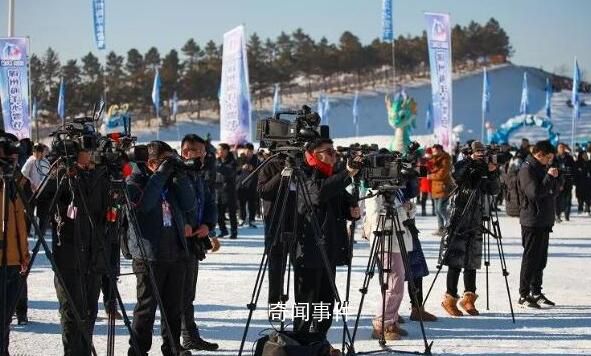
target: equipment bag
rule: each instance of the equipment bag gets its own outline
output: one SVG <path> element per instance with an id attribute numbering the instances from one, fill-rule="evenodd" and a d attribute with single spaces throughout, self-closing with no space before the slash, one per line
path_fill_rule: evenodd
<path id="1" fill-rule="evenodd" d="M 330 345 L 326 339 L 316 334 L 310 334 L 303 336 L 298 335 L 292 332 L 274 332 L 257 340 L 254 356 L 324 356 L 329 354 L 330 350 Z"/>

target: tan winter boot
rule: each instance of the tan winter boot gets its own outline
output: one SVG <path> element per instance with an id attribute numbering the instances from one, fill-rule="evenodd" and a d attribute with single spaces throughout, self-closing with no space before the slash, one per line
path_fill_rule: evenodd
<path id="1" fill-rule="evenodd" d="M 437 321 L 437 317 L 434 315 L 430 313 L 425 311 L 423 307 L 417 308 L 413 307 L 410 316 L 410 320 L 415 321 L 419 321 L 421 316 L 423 322 L 432 322 Z"/>
<path id="2" fill-rule="evenodd" d="M 462 298 L 459 302 L 460 307 L 465 310 L 468 314 L 474 316 L 479 315 L 479 313 L 475 306 L 475 302 L 478 297 L 479 296 L 472 292 L 465 292 Z"/>
<path id="3" fill-rule="evenodd" d="M 445 311 L 452 316 L 463 316 L 463 313 L 458 309 L 456 304 L 457 304 L 459 298 L 457 298 L 447 293 L 446 293 L 443 300 L 441 304 Z"/>

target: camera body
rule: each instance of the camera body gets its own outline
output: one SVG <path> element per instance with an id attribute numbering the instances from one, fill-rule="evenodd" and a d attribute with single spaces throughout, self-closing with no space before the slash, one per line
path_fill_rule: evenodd
<path id="1" fill-rule="evenodd" d="M 501 147 L 497 145 L 487 145 L 485 153 L 483 159 L 486 164 L 490 163 L 497 165 L 503 165 L 511 160 L 512 156 L 510 152 L 501 150 Z M 474 153 L 470 146 L 471 145 L 466 145 L 461 149 L 461 153 L 465 156 L 470 156 Z"/>
<path id="2" fill-rule="evenodd" d="M 370 188 L 379 190 L 390 189 L 396 189 L 404 187 L 410 179 L 416 179 L 422 173 L 415 169 L 417 162 L 420 157 L 417 149 L 421 146 L 416 142 L 412 142 L 409 146 L 406 154 L 395 151 L 391 152 L 386 149 L 377 150 L 377 145 L 367 145 L 353 144 L 348 147 L 338 147 L 337 150 L 341 153 L 342 157 L 348 159 L 348 165 L 352 168 L 360 170 L 359 176 L 367 183 Z M 364 157 L 360 162 L 352 160 L 358 156 Z"/>
<path id="3" fill-rule="evenodd" d="M 300 111 L 284 111 L 276 113 L 274 117 L 269 118 L 258 121 L 256 129 L 256 138 L 260 143 L 260 147 L 268 147 L 272 149 L 287 146 L 293 146 L 303 148 L 305 144 L 318 138 L 329 138 L 329 130 L 327 125 L 320 125 L 321 119 L 318 113 L 311 111 L 310 107 L 304 105 Z M 280 118 L 281 116 L 296 116 L 292 121 Z"/>

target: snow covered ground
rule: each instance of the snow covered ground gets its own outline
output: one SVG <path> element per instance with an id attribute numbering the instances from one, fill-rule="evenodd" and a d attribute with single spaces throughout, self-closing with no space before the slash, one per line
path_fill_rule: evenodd
<path id="1" fill-rule="evenodd" d="M 591 279 L 589 272 L 591 257 L 591 217 L 574 215 L 571 221 L 556 226 L 551 238 L 549 260 L 544 277 L 544 292 L 558 303 L 553 309 L 536 311 L 520 309 L 516 304 L 521 254 L 520 228 L 517 219 L 500 216 L 511 291 L 516 315 L 516 324 L 511 323 L 507 294 L 498 258 L 493 248 L 490 276 L 490 310 L 486 311 L 485 272 L 482 268 L 478 274 L 477 284 L 480 297 L 477 303 L 481 316 L 454 318 L 444 315 L 440 302 L 445 289 L 445 273 L 439 276 L 426 308 L 437 315 L 441 320 L 426 324 L 427 338 L 433 342 L 433 353 L 449 355 L 472 354 L 486 355 L 505 354 L 539 355 L 591 354 Z M 207 257 L 200 267 L 197 298 L 196 316 L 203 337 L 220 343 L 220 351 L 195 354 L 237 355 L 248 312 L 246 306 L 250 299 L 263 248 L 262 227 L 257 229 L 240 229 L 238 240 L 222 240 L 222 247 L 220 251 Z M 53 274 L 45 257 L 41 256 L 36 262 L 29 279 L 29 325 L 22 327 L 12 325 L 10 350 L 12 355 L 61 355 L 62 351 L 57 301 L 53 285 Z M 357 351 L 380 350 L 377 340 L 370 340 L 371 327 L 370 320 L 376 309 L 379 294 L 377 278 L 373 278 L 363 311 L 356 346 Z M 435 217 L 417 217 L 424 250 L 432 273 L 424 281 L 426 289 L 433 279 L 440 240 L 432 234 L 436 225 Z M 360 295 L 358 290 L 363 281 L 370 245 L 365 241 L 359 241 L 355 246 L 351 305 L 355 308 L 359 305 Z M 265 300 L 267 291 L 265 282 L 260 302 L 249 331 L 246 350 L 250 350 L 259 333 L 270 328 L 266 318 Z M 409 336 L 400 341 L 388 343 L 394 349 L 408 351 L 423 351 L 423 345 L 418 323 L 408 321 L 402 326 L 409 331 Z M 135 297 L 135 277 L 121 276 L 119 288 L 130 316 L 133 309 Z M 101 305 L 95 333 L 94 343 L 99 354 L 105 355 L 107 334 L 105 315 Z M 116 355 L 124 355 L 128 346 L 128 333 L 122 322 L 117 323 Z M 336 320 L 329 337 L 332 342 L 340 345 L 342 323 Z M 344 295 L 346 272 L 340 268 L 337 275 L 340 294 Z M 161 341 L 157 327 L 151 355 L 158 355 Z M 410 305 L 407 296 L 401 308 L 401 314 L 408 319 Z M 123 260 L 122 273 L 131 272 L 129 261 Z"/>

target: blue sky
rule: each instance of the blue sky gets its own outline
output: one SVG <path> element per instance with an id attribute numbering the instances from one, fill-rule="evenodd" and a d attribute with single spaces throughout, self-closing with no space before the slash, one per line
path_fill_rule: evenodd
<path id="1" fill-rule="evenodd" d="M 165 0 L 106 0 L 107 51 L 114 50 L 121 55 L 134 47 L 143 52 L 154 45 L 163 53 L 173 48 L 179 49 L 186 40 L 192 37 L 200 44 L 212 39 L 219 43 L 224 32 L 239 24 L 245 24 L 249 33 L 256 32 L 262 37 L 275 37 L 282 31 L 290 32 L 300 27 L 317 39 L 323 36 L 335 42 L 344 30 L 350 30 L 366 44 L 380 35 L 381 0 Z M 515 50 L 514 63 L 542 67 L 547 70 L 563 69 L 571 74 L 573 59 L 576 54 L 587 79 L 591 79 L 591 42 L 588 18 L 591 13 L 591 1 L 583 0 L 394 0 L 395 33 L 418 35 L 425 27 L 422 12 L 427 11 L 442 11 L 450 13 L 454 24 L 466 25 L 471 19 L 482 23 L 494 16 L 508 32 Z M 49 45 L 57 50 L 61 60 L 77 58 L 90 51 L 101 57 L 105 55 L 95 49 L 92 34 L 91 0 L 17 0 L 15 35 L 30 36 L 33 53 L 42 53 Z M 0 35 L 6 35 L 7 21 L 7 0 L 0 0 Z"/>

